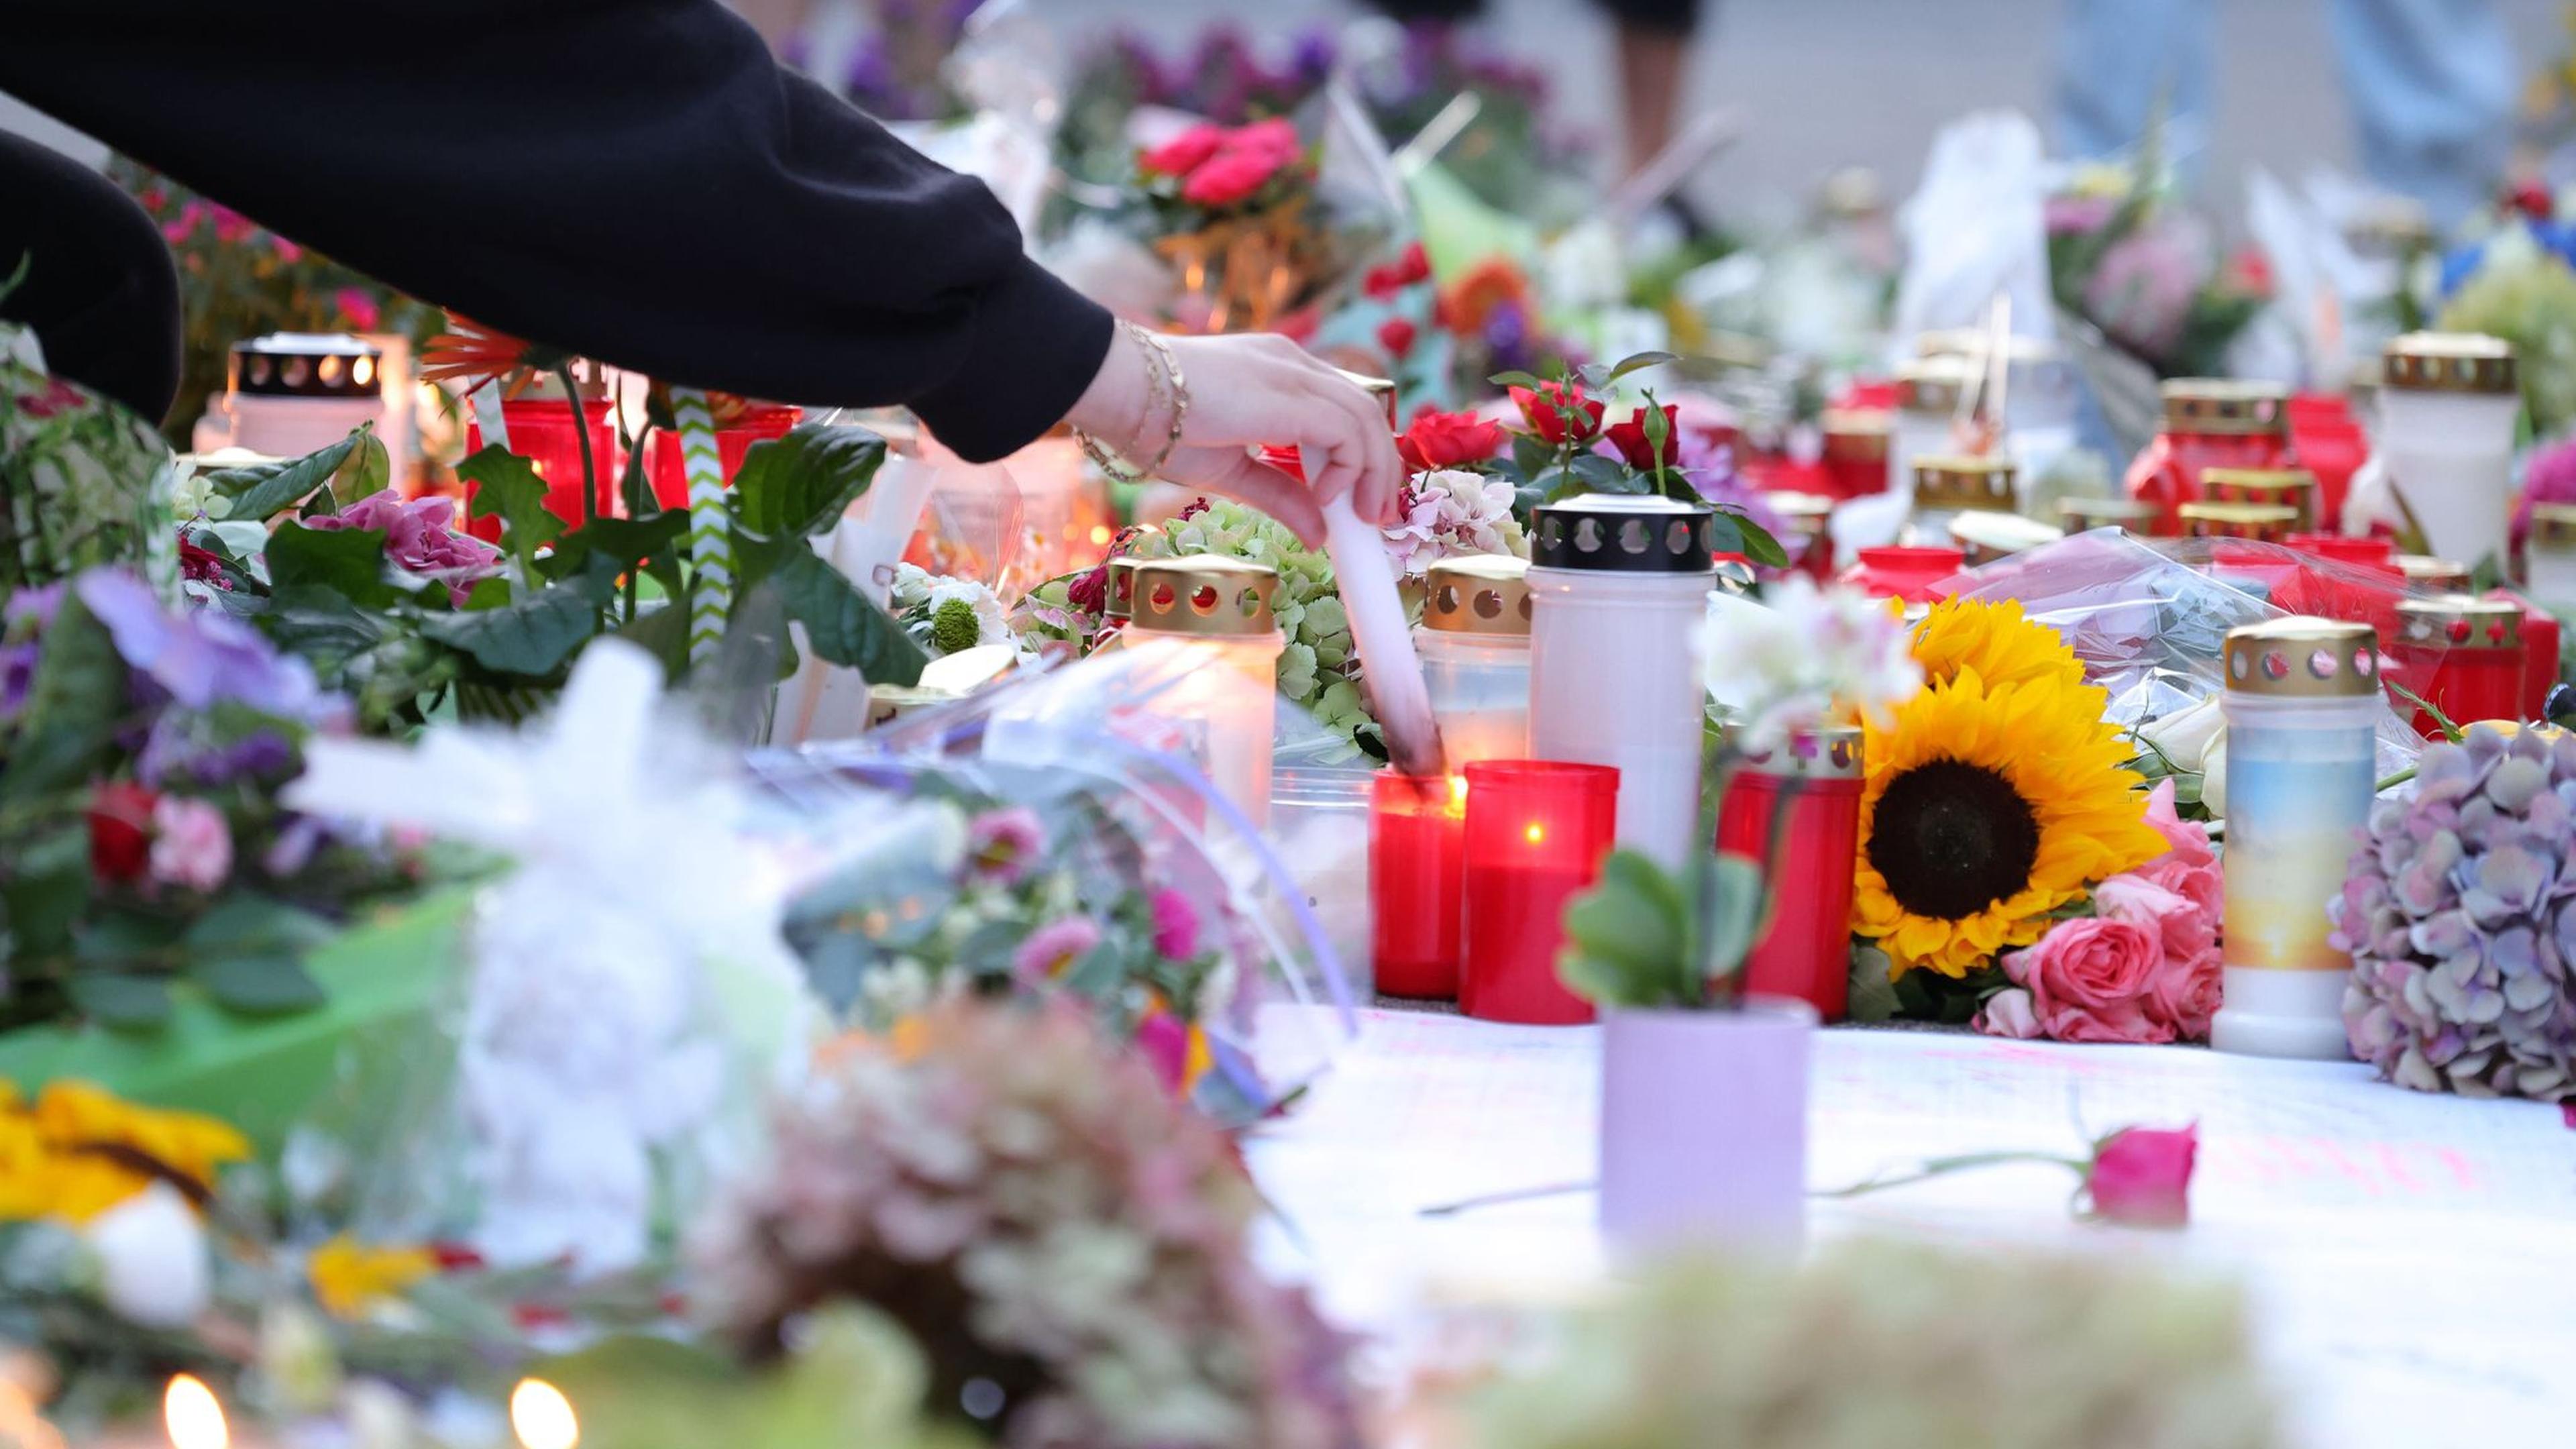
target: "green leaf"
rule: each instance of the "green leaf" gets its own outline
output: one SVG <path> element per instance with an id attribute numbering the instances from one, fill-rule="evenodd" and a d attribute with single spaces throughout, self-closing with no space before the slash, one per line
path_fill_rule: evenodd
<path id="1" fill-rule="evenodd" d="M 544 507 L 549 487 L 530 462 L 496 445 L 488 445 L 456 465 L 457 477 L 477 486 L 469 505 L 470 518 L 497 517 L 503 522 L 503 547 L 525 567 L 539 548 L 563 533 L 563 522 Z"/>
<path id="2" fill-rule="evenodd" d="M 174 918 L 111 908 L 100 912 L 77 927 L 74 953 L 81 962 L 94 967 L 119 967 L 142 964 L 169 951 L 179 940 L 186 924 Z"/>
<path id="3" fill-rule="evenodd" d="M 1588 363 L 1576 370 L 1576 375 L 1581 379 L 1587 391 L 1597 392 L 1606 387 L 1609 381 L 1609 369 L 1598 363 Z"/>
<path id="4" fill-rule="evenodd" d="M 384 490 L 390 485 L 390 459 L 385 445 L 369 425 L 360 429 L 355 446 L 330 477 L 328 495 L 336 504 L 347 505 Z"/>
<path id="5" fill-rule="evenodd" d="M 1568 471 L 1582 480 L 1590 491 L 1609 493 L 1635 493 L 1641 490 L 1642 480 L 1618 460 L 1595 453 L 1577 453 L 1569 465 Z"/>
<path id="6" fill-rule="evenodd" d="M 646 519 L 600 518 L 558 539 L 553 553 L 539 564 L 540 572 L 550 578 L 563 578 L 583 570 L 593 557 L 608 560 L 619 574 L 629 571 L 655 555 L 673 551 L 688 530 L 690 514 L 684 508 L 656 514 Z"/>
<path id="7" fill-rule="evenodd" d="M 599 610 L 606 598 L 593 596 L 581 584 L 568 582 L 540 589 L 533 597 L 499 608 L 424 615 L 419 626 L 423 636 L 465 652 L 487 671 L 530 676 L 548 676 L 601 629 Z"/>
<path id="8" fill-rule="evenodd" d="M 166 981 L 161 978 L 117 972 L 83 972 L 69 977 L 63 984 L 78 1010 L 111 1030 L 130 1032 L 157 1029 L 169 1019 L 171 1004 Z"/>
<path id="9" fill-rule="evenodd" d="M 1604 385 L 1615 382 L 1635 372 L 1648 368 L 1680 361 L 1679 355 L 1660 351 L 1645 351 L 1630 355 L 1616 363 L 1609 371 Z"/>
<path id="10" fill-rule="evenodd" d="M 303 967 L 306 956 L 335 937 L 335 929 L 324 919 L 282 902 L 238 894 L 219 903 L 188 929 L 181 943 L 187 955 L 189 974 L 221 1007 L 244 1014 L 274 1014 L 311 1009 L 324 1003 L 324 992 Z"/>
<path id="11" fill-rule="evenodd" d="M 807 538 L 832 529 L 852 502 L 865 493 L 885 456 L 884 439 L 857 426 L 803 423 L 781 438 L 753 443 L 733 483 L 738 516 L 744 526 L 774 539 Z"/>
<path id="12" fill-rule="evenodd" d="M 1756 563 L 1772 567 L 1786 567 L 1790 560 L 1783 545 L 1765 529 L 1748 517 L 1734 514 L 1734 520 L 1739 536 L 1739 547 L 1736 551 L 1741 552 Z"/>
<path id="13" fill-rule="evenodd" d="M 1508 388 L 1515 387 L 1534 390 L 1546 386 L 1544 380 L 1526 371 L 1513 370 L 1497 374 L 1487 379 L 1491 384 Z"/>
<path id="14" fill-rule="evenodd" d="M 24 832 L 7 844 L 8 870 L 0 875 L 0 902 L 5 902 L 9 943 L 0 954 L 49 955 L 73 941 L 77 926 L 90 902 L 92 877 L 86 817 L 76 816 L 39 831 Z"/>
<path id="15" fill-rule="evenodd" d="M 342 440 L 299 459 L 220 470 L 206 475 L 205 482 L 214 492 L 232 500 L 231 518 L 264 521 L 294 506 L 330 481 L 370 431 L 363 427 Z"/>
<path id="16" fill-rule="evenodd" d="M 316 586 L 329 589 L 358 607 L 383 608 L 403 596 L 387 578 L 384 560 L 385 532 L 373 529 L 315 529 L 299 523 L 286 523 L 273 532 L 266 553 L 273 589 Z"/>
<path id="17" fill-rule="evenodd" d="M 1761 927 L 1765 900 L 1765 879 L 1761 865 L 1748 857 L 1722 852 L 1716 856 L 1714 877 L 1715 907 L 1706 915 L 1710 923 L 1710 939 L 1705 959 L 1710 980 L 1726 978 L 1739 969 L 1756 940 Z"/>
<path id="18" fill-rule="evenodd" d="M 840 572 L 800 543 L 777 566 L 771 581 L 778 589 L 782 607 L 790 619 L 804 626 L 813 652 L 828 663 L 857 669 L 872 683 L 907 686 L 917 682 L 927 659 L 920 646 L 871 601 L 857 591 Z"/>
<path id="19" fill-rule="evenodd" d="M 687 610 L 677 602 L 645 609 L 615 632 L 618 636 L 643 647 L 662 663 L 668 676 L 676 679 L 686 672 L 689 635 Z"/>
<path id="20" fill-rule="evenodd" d="M 1637 1007 L 1697 1005 L 1701 997 L 1696 966 L 1690 959 L 1691 926 L 1683 885 L 1644 854 L 1620 849 L 1605 859 L 1597 883 L 1568 904 L 1563 921 L 1566 944 L 1559 961 L 1559 975 L 1570 988 L 1599 1004 Z"/>
<path id="21" fill-rule="evenodd" d="M 1873 946 L 1857 945 L 1850 952 L 1847 1016 L 1854 1022 L 1880 1022 L 1895 1019 L 1901 1007 L 1899 995 L 1890 975 L 1890 960 L 1884 952 Z"/>
<path id="22" fill-rule="evenodd" d="M 5 769 L 0 769 L 0 800 L 30 799 L 87 783 L 111 746 L 117 723 L 124 711 L 125 668 L 107 628 L 90 613 L 75 591 L 67 590 L 45 635 L 43 649 L 14 728 Z"/>
<path id="23" fill-rule="evenodd" d="M 297 959 L 283 955 L 255 957 L 232 957 L 195 963 L 189 974 L 222 1008 L 242 1015 L 276 1015 L 316 1009 L 328 1000 L 325 991 Z"/>
<path id="24" fill-rule="evenodd" d="M 1548 469 L 1554 461 L 1556 449 L 1541 438 L 1531 433 L 1515 433 L 1513 437 L 1513 460 L 1523 480 L 1535 479 L 1540 473 Z"/>

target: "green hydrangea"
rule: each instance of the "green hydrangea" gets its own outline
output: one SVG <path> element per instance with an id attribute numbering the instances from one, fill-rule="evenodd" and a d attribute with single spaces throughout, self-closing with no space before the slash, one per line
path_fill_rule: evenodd
<path id="1" fill-rule="evenodd" d="M 2576 420 L 2576 274 L 2563 259 L 2536 246 L 2525 233 L 2515 229 L 2491 243 L 2480 267 L 2443 308 L 2434 325 L 2440 330 L 2482 333 L 2507 340 L 2515 350 L 2521 387 L 2534 433 L 2546 437 Z"/>
<path id="2" fill-rule="evenodd" d="M 937 605 L 933 611 L 930 628 L 930 642 L 936 654 L 942 656 L 957 653 L 976 646 L 980 639 L 980 624 L 973 605 L 966 600 L 952 598 Z"/>

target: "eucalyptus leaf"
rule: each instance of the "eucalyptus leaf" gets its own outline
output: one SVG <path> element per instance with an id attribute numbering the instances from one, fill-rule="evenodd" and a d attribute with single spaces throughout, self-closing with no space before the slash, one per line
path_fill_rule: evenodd
<path id="1" fill-rule="evenodd" d="M 809 423 L 799 425 L 783 437 L 752 444 L 732 484 L 738 515 L 743 525 L 773 539 L 808 538 L 833 528 L 850 504 L 865 493 L 885 457 L 885 440 L 866 429 L 848 425 Z"/>
<path id="2" fill-rule="evenodd" d="M 210 491 L 232 500 L 229 516 L 235 519 L 264 520 L 295 506 L 330 482 L 370 430 L 361 428 L 340 441 L 301 458 L 212 471 L 203 478 Z"/>

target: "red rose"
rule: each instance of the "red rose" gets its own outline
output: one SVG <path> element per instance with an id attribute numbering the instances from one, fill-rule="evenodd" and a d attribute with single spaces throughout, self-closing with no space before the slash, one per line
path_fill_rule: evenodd
<path id="1" fill-rule="evenodd" d="M 1427 409 L 1416 416 L 1411 425 L 1398 439 L 1398 448 L 1409 473 L 1480 464 L 1492 459 L 1504 443 L 1502 425 L 1487 421 L 1470 412 L 1443 412 Z"/>
<path id="2" fill-rule="evenodd" d="M 1399 280 L 1406 285 L 1414 284 L 1431 278 L 1431 269 L 1423 243 L 1417 240 L 1409 244 L 1398 265 Z"/>
<path id="3" fill-rule="evenodd" d="M 2196 1126 L 2174 1131 L 2129 1127 L 2113 1133 L 2098 1144 L 2086 1178 L 2094 1213 L 2106 1220 L 2135 1226 L 2180 1227 L 2188 1222 L 2188 1189 L 2196 1158 Z"/>
<path id="4" fill-rule="evenodd" d="M 1208 207 L 1221 207 L 1241 203 L 1259 192 L 1280 170 L 1286 159 L 1255 151 L 1236 150 L 1230 147 L 1191 171 L 1182 188 L 1182 199 L 1193 204 Z"/>
<path id="5" fill-rule="evenodd" d="M 1642 471 L 1652 471 L 1672 464 L 1677 456 L 1678 418 L 1676 405 L 1662 406 L 1665 422 L 1665 434 L 1659 460 L 1657 446 L 1650 440 L 1644 421 L 1645 415 L 1642 409 L 1627 419 L 1608 428 L 1605 436 L 1631 466 Z"/>
<path id="6" fill-rule="evenodd" d="M 1603 402 L 1585 396 L 1580 388 L 1566 382 L 1549 382 L 1534 390 L 1517 386 L 1509 388 L 1509 394 L 1533 432 L 1551 445 L 1588 441 L 1598 434 L 1605 409 Z M 1579 431 L 1569 434 L 1568 421 L 1559 408 L 1585 419 Z"/>
<path id="7" fill-rule="evenodd" d="M 1417 329 L 1411 321 L 1399 316 L 1389 318 L 1380 324 L 1376 334 L 1379 342 L 1391 358 L 1399 359 L 1410 353 L 1417 339 Z"/>
<path id="8" fill-rule="evenodd" d="M 1180 176 L 1186 175 L 1215 155 L 1226 139 L 1225 130 L 1212 124 L 1201 124 L 1190 128 L 1163 146 L 1142 152 L 1138 159 L 1139 169 L 1149 174 Z"/>
<path id="9" fill-rule="evenodd" d="M 1073 607 L 1085 613 L 1096 614 L 1103 612 L 1107 599 L 1108 566 L 1105 562 L 1069 581 L 1067 588 L 1067 600 Z"/>
<path id="10" fill-rule="evenodd" d="M 93 795 L 88 813 L 93 874 L 102 882 L 123 883 L 141 878 L 149 868 L 150 828 L 157 797 L 155 791 L 127 781 L 101 785 Z"/>
<path id="11" fill-rule="evenodd" d="M 1283 118 L 1273 118 L 1238 128 L 1226 138 L 1224 149 L 1230 152 L 1267 156 L 1280 165 L 1295 157 L 1304 148 L 1293 123 Z"/>

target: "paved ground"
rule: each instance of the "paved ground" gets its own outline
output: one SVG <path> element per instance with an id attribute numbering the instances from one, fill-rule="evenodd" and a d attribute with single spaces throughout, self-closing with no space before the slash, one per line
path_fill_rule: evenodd
<path id="1" fill-rule="evenodd" d="M 1693 86 L 1701 103 L 1739 103 L 1754 112 L 1754 132 L 1701 180 L 1699 195 L 1721 207 L 1777 202 L 1839 163 L 1868 163 L 1893 189 L 1911 187 L 1933 127 L 1980 105 L 2009 104 L 2043 114 L 2056 42 L 2057 0 L 1708 0 L 1715 20 L 1698 43 Z M 2231 38 L 2225 50 L 2209 159 L 2214 203 L 2234 213 L 2249 161 L 2293 173 L 2318 159 L 2351 165 L 2349 123 L 2322 0 L 2210 0 Z M 1551 61 L 1569 114 L 1612 134 L 1607 28 L 1578 0 L 1489 0 L 1492 31 L 1514 50 Z M 1259 36 L 1282 37 L 1364 12 L 1343 0 L 1032 0 L 1076 36 L 1126 21 L 1185 35 L 1215 16 L 1231 17 Z M 2508 16 L 2527 66 L 2535 66 L 2559 47 L 2559 0 L 2494 0 Z"/>

